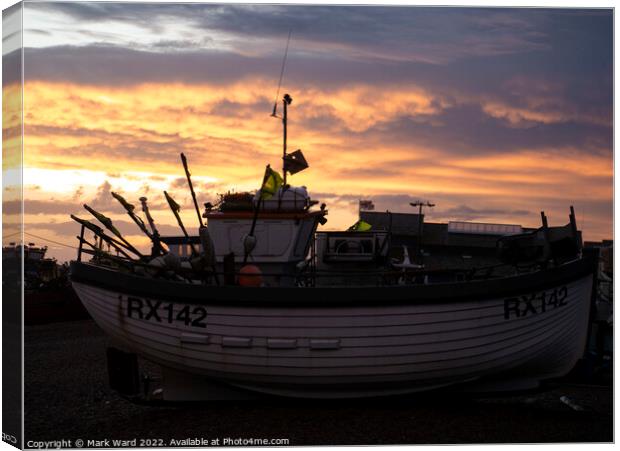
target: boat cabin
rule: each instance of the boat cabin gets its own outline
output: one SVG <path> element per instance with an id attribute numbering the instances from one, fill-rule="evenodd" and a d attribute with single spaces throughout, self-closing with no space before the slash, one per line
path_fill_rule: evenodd
<path id="1" fill-rule="evenodd" d="M 307 257 L 313 237 L 320 220 L 328 213 L 324 210 L 318 211 L 261 211 L 257 216 L 254 231 L 256 239 L 256 245 L 248 260 L 257 263 L 297 263 Z M 208 222 L 209 231 L 214 243 L 217 263 L 221 263 L 226 255 L 233 253 L 243 259 L 244 254 L 244 238 L 250 234 L 255 214 L 251 211 L 218 211 L 208 213 L 204 215 Z"/>

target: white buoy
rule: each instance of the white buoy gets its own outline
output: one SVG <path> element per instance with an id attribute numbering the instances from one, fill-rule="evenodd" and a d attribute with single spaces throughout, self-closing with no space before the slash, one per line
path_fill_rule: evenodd
<path id="1" fill-rule="evenodd" d="M 254 249 L 256 245 L 257 241 L 255 236 L 251 235 L 245 235 L 243 239 L 243 244 L 246 255 L 250 255 Z"/>
<path id="2" fill-rule="evenodd" d="M 216 258 L 214 244 L 209 232 L 208 228 L 203 226 L 199 230 L 199 234 L 203 252 L 203 256 L 205 260 L 205 264 L 208 266 L 214 266 L 216 263 Z"/>

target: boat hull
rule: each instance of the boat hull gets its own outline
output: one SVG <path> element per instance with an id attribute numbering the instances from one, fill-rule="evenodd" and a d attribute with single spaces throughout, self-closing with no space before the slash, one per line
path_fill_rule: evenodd
<path id="1" fill-rule="evenodd" d="M 227 287 L 179 286 L 176 296 L 153 287 L 135 287 L 143 282 L 136 276 L 116 274 L 116 280 L 110 279 L 110 270 L 75 262 L 71 282 L 88 312 L 104 331 L 136 353 L 169 369 L 215 380 L 253 391 L 295 397 L 357 397 L 408 393 L 458 386 L 485 387 L 500 386 L 517 389 L 534 388 L 542 381 L 566 375 L 583 354 L 587 336 L 593 280 L 592 274 L 581 261 L 579 265 L 536 278 L 520 276 L 507 279 L 504 284 L 490 284 L 486 292 L 480 283 L 452 284 L 452 297 L 443 295 L 451 290 L 408 287 L 383 287 L 377 290 L 318 289 L 314 288 L 275 289 Z"/>

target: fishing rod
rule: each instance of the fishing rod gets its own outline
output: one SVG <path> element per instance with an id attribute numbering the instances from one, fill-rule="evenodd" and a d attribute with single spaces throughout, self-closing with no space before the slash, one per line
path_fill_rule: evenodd
<path id="1" fill-rule="evenodd" d="M 166 254 L 168 251 L 164 249 L 161 243 L 160 235 L 156 227 L 153 219 L 150 213 L 147 203 L 147 198 L 143 196 L 139 199 L 142 206 L 142 210 L 144 213 L 151 229 L 150 237 L 154 245 L 154 253 Z"/>
<path id="2" fill-rule="evenodd" d="M 182 231 L 186 238 L 187 242 L 190 246 L 194 255 L 199 255 L 190 239 L 190 238 L 184 226 L 179 214 L 180 209 L 180 205 L 174 201 L 174 199 L 164 190 L 164 194 L 171 209 Z"/>
<path id="3" fill-rule="evenodd" d="M 210 267 L 214 276 L 216 284 L 219 286 L 220 282 L 216 272 L 215 262 L 216 264 L 214 245 L 207 226 L 203 223 L 195 192 L 193 186 L 186 156 L 182 152 L 180 155 L 192 197 L 195 209 L 199 222 L 199 236 L 203 251 L 202 261 L 208 266 Z"/>
<path id="4" fill-rule="evenodd" d="M 107 235 L 100 227 L 95 224 L 91 223 L 90 221 L 79 218 L 73 215 L 69 215 L 72 219 L 93 232 L 97 236 L 113 247 L 120 253 L 130 260 L 135 261 L 135 259 L 125 252 L 123 248 L 124 244 Z"/>
<path id="5" fill-rule="evenodd" d="M 245 265 L 249 256 L 253 250 L 256 244 L 256 239 L 254 235 L 259 212 L 261 207 L 262 199 L 263 188 L 270 174 L 270 166 L 269 163 L 266 167 L 264 177 L 262 182 L 261 187 L 258 192 L 258 198 L 255 207 L 251 227 L 249 233 L 245 236 L 243 244 L 244 246 L 244 257 L 243 264 Z"/>
<path id="6" fill-rule="evenodd" d="M 138 226 L 141 230 L 144 233 L 150 238 L 152 239 L 152 235 L 146 227 L 142 219 L 134 213 L 135 206 L 126 201 L 120 194 L 111 191 L 111 195 L 123 206 L 127 213 Z"/>
<path id="7" fill-rule="evenodd" d="M 96 246 L 80 236 L 76 236 L 79 242 L 87 245 L 93 249 L 92 251 L 87 249 L 82 249 L 82 252 L 88 254 L 92 255 L 96 257 L 103 257 L 109 259 L 118 263 L 128 268 L 131 268 L 135 265 L 140 263 L 139 261 L 129 260 L 125 259 L 111 254 L 107 252 L 103 251 Z"/>
<path id="8" fill-rule="evenodd" d="M 183 152 L 180 155 L 185 172 L 188 183 L 191 193 L 196 212 L 199 222 L 200 227 L 204 226 L 200 212 L 196 196 L 191 179 L 191 175 L 189 171 L 187 159 Z"/>
<path id="9" fill-rule="evenodd" d="M 159 235 L 154 227 L 154 224 L 151 223 L 152 232 L 149 231 L 144 222 L 139 216 L 134 213 L 135 206 L 126 201 L 119 193 L 111 192 L 112 196 L 123 206 L 127 213 L 141 230 L 153 243 L 153 255 L 165 254 L 166 252 L 161 245 Z M 148 210 L 146 210 L 147 214 L 147 218 L 151 221 L 150 214 L 148 214 Z M 145 211 L 145 207 L 143 202 L 143 211 Z M 143 198 L 139 199 L 142 201 Z"/>
<path id="10" fill-rule="evenodd" d="M 74 219 L 86 228 L 87 228 L 93 232 L 95 236 L 95 240 L 99 239 L 100 243 L 99 248 L 101 252 L 106 252 L 102 250 L 104 240 L 108 245 L 108 250 L 111 245 L 118 252 L 122 254 L 127 258 L 133 261 L 138 261 L 125 252 L 130 250 L 123 243 L 108 235 L 101 228 L 94 224 L 86 220 L 82 220 L 76 217 L 72 219 Z"/>
<path id="11" fill-rule="evenodd" d="M 113 225 L 112 220 L 101 213 L 88 206 L 87 204 L 83 204 L 84 208 L 92 214 L 96 218 L 109 230 L 116 236 L 125 244 L 126 248 L 133 252 L 141 258 L 144 258 L 143 254 L 142 254 L 130 243 L 125 239 L 117 228 Z"/>

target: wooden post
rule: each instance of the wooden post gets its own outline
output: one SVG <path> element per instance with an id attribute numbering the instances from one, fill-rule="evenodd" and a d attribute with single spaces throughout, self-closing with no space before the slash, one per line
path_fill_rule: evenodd
<path id="1" fill-rule="evenodd" d="M 81 262 L 82 249 L 83 245 L 84 235 L 84 230 L 85 228 L 83 224 L 81 227 L 80 238 L 80 242 L 78 250 L 78 254 L 77 258 L 78 262 Z"/>
<path id="2" fill-rule="evenodd" d="M 592 267 L 592 290 L 590 294 L 590 306 L 588 316 L 588 324 L 586 344 L 585 345 L 582 356 L 584 356 L 587 351 L 592 329 L 592 326 L 596 312 L 596 303 L 598 291 L 598 280 L 599 268 L 600 250 L 597 248 L 584 248 L 582 258 L 590 260 Z"/>
<path id="3" fill-rule="evenodd" d="M 558 265 L 555 256 L 553 255 L 550 243 L 550 239 L 547 218 L 543 210 L 541 212 L 542 227 L 545 240 L 545 251 L 549 252 L 549 257 L 553 260 L 554 264 Z"/>
<path id="4" fill-rule="evenodd" d="M 418 228 L 418 234 L 419 234 L 417 242 L 417 252 L 416 252 L 419 265 L 420 264 L 422 264 L 422 227 L 423 223 L 422 218 L 422 203 L 420 203 L 419 207 Z"/>
<path id="5" fill-rule="evenodd" d="M 577 229 L 576 220 L 574 209 L 574 208 L 571 204 L 570 209 L 570 213 L 569 217 L 571 226 L 571 230 L 575 244 L 577 252 L 579 253 L 582 249 L 582 244 L 580 239 L 579 238 L 579 234 Z"/>
<path id="6" fill-rule="evenodd" d="M 286 185 L 287 181 L 287 176 L 285 168 L 286 157 L 287 153 L 287 104 L 286 97 L 283 101 L 283 185 Z"/>
<path id="7" fill-rule="evenodd" d="M 547 234 L 548 222 L 545 214 L 544 211 L 541 211 L 541 218 L 543 229 L 545 233 L 545 235 Z"/>

